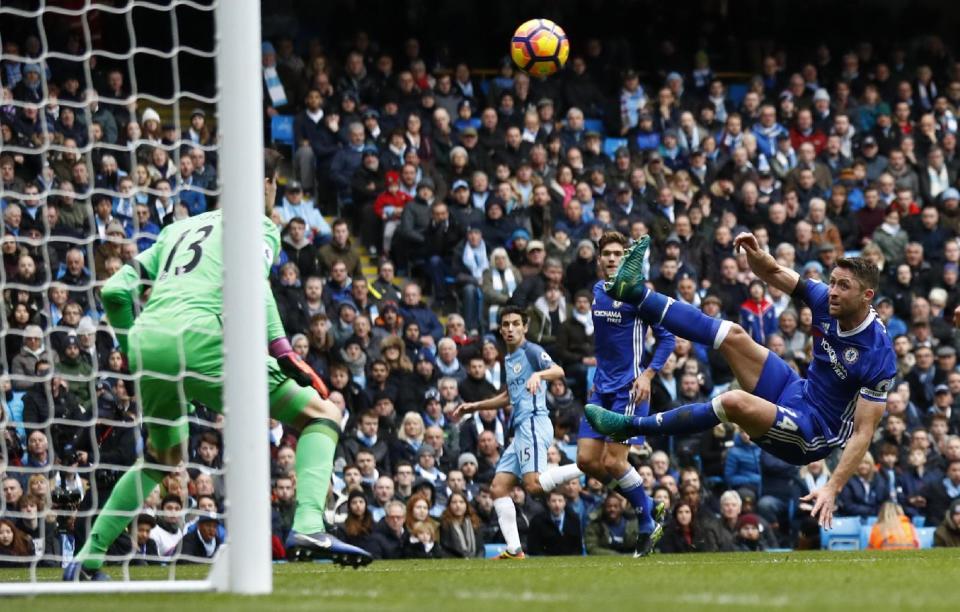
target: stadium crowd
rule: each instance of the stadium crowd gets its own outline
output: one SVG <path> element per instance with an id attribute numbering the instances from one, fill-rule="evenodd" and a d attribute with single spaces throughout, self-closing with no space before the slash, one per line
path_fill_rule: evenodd
<path id="1" fill-rule="evenodd" d="M 894 342 L 900 373 L 873 448 L 840 496 L 838 515 L 879 518 L 871 547 L 916 547 L 914 519 L 936 529 L 936 546 L 960 546 L 960 336 L 949 319 L 960 300 L 960 156 L 957 149 L 960 67 L 947 52 L 876 56 L 868 44 L 849 51 L 821 46 L 811 59 L 770 54 L 758 75 L 741 84 L 714 78 L 706 52 L 696 52 L 689 70 L 652 75 L 605 63 L 601 42 L 591 38 L 557 78 L 536 82 L 504 62 L 492 78 L 480 78 L 467 64 L 433 64 L 413 38 L 392 55 L 361 32 L 345 55 L 312 45 L 302 53 L 288 37 L 262 43 L 264 114 L 268 142 L 286 151 L 291 168 L 274 214 L 285 239 L 270 281 L 291 344 L 324 379 L 345 416 L 327 514 L 330 529 L 381 558 L 478 557 L 500 537 L 489 485 L 510 433 L 508 411 L 483 411 L 458 421 L 451 414 L 458 403 L 491 397 L 504 385 L 496 311 L 506 303 L 528 308 L 529 339 L 545 347 L 568 375 L 549 386 L 548 403 L 556 431 L 551 464 L 573 462 L 578 424 L 595 366 L 591 306 L 598 238 L 609 229 L 656 242 L 648 274 L 657 290 L 743 325 L 754 337 L 803 373 L 816 335 L 809 308 L 756 280 L 731 242 L 740 231 L 753 231 L 763 247 L 807 278 L 825 279 L 838 256 L 861 254 L 880 266 L 883 281 L 874 306 Z M 82 63 L 52 58 L 45 62 L 3 61 L 0 112 L 4 326 L 0 464 L 0 556 L 73 555 L 121 470 L 143 454 L 135 385 L 99 301 L 98 287 L 170 223 L 217 207 L 216 129 L 200 107 L 179 128 L 130 96 L 129 76 L 120 66 L 97 67 L 89 84 Z M 827 480 L 831 460 L 796 468 L 764 452 L 743 433 L 721 426 L 700 436 L 651 440 L 630 452 L 649 494 L 670 508 L 663 553 L 819 547 L 821 534 L 799 497 Z M 224 539 L 221 418 L 196 404 L 191 415 L 190 463 L 149 494 L 128 538 L 114 548 L 145 564 L 182 553 L 209 558 Z M 569 482 L 543 500 L 513 491 L 524 548 L 533 555 L 632 553 L 637 528 L 622 498 L 589 479 Z M 673 355 L 654 379 L 650 408 L 653 413 L 707 398 L 731 386 L 732 371 L 715 350 L 677 338 Z M 275 554 L 279 560 L 294 516 L 296 431 L 270 422 Z M 4 52 L 36 57 L 39 39 L 4 40 Z M 269 128 L 292 121 L 292 137 L 276 138 Z"/>

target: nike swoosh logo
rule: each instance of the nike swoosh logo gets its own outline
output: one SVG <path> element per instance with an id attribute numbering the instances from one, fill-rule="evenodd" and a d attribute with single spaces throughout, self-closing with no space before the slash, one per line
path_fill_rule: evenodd
<path id="1" fill-rule="evenodd" d="M 300 538 L 322 548 L 329 548 L 333 545 L 329 538 L 317 539 L 300 533 Z"/>

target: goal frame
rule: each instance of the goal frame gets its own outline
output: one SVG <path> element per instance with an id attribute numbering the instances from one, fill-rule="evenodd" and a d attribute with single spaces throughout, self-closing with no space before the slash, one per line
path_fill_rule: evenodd
<path id="1" fill-rule="evenodd" d="M 215 10 L 220 150 L 220 164 L 224 233 L 229 239 L 224 241 L 224 404 L 225 408 L 224 451 L 228 537 L 206 578 L 195 580 L 118 580 L 106 582 L 0 582 L 0 596 L 89 593 L 188 592 L 216 591 L 247 595 L 264 595 L 272 593 L 272 559 L 270 533 L 269 445 L 265 429 L 268 421 L 265 332 L 266 324 L 265 287 L 261 272 L 263 264 L 263 242 L 263 141 L 261 66 L 261 17 L 259 0 L 220 0 Z"/>

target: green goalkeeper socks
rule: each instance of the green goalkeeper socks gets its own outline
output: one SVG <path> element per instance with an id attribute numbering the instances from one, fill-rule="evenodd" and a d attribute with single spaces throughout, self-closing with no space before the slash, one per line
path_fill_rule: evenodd
<path id="1" fill-rule="evenodd" d="M 89 537 L 77 557 L 83 561 L 83 567 L 88 570 L 99 570 L 104 563 L 102 556 L 133 519 L 136 511 L 142 507 L 145 499 L 163 479 L 163 472 L 155 469 L 144 469 L 138 465 L 123 475 L 116 484 L 106 504 L 97 517 Z"/>
<path id="2" fill-rule="evenodd" d="M 339 434 L 339 428 L 332 420 L 318 419 L 306 427 L 302 432 L 297 445 L 296 456 L 296 490 L 297 506 L 294 519 L 293 528 L 297 532 L 307 534 L 325 531 L 323 515 L 333 468 L 333 461 Z"/>

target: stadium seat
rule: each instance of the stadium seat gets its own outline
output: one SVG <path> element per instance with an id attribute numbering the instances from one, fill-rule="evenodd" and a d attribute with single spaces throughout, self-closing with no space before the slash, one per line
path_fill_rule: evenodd
<path id="1" fill-rule="evenodd" d="M 915 527 L 919 529 L 925 527 L 925 516 L 920 515 L 912 517 L 912 522 Z"/>
<path id="2" fill-rule="evenodd" d="M 859 517 L 834 517 L 832 530 L 821 530 L 821 548 L 829 550 L 858 550 L 860 547 L 860 541 L 861 521 Z"/>
<path id="3" fill-rule="evenodd" d="M 605 138 L 603 142 L 603 151 L 612 161 L 615 157 L 615 153 L 620 147 L 627 146 L 628 142 L 626 138 Z"/>
<path id="4" fill-rule="evenodd" d="M 271 118 L 271 138 L 273 142 L 289 145 L 291 148 L 294 144 L 294 135 L 293 131 L 294 123 L 294 117 L 289 115 L 276 115 Z"/>
<path id="5" fill-rule="evenodd" d="M 596 366 L 591 366 L 587 368 L 586 377 L 586 388 L 588 389 L 592 388 L 594 378 L 596 371 Z"/>
<path id="6" fill-rule="evenodd" d="M 866 549 L 868 548 L 870 536 L 873 528 L 872 525 L 862 525 L 860 532 L 860 549 Z"/>
<path id="7" fill-rule="evenodd" d="M 500 553 L 506 550 L 506 544 L 485 544 L 484 549 L 485 558 L 494 558 L 500 555 Z"/>
<path id="8" fill-rule="evenodd" d="M 935 527 L 924 527 L 917 529 L 920 546 L 921 549 L 926 549 L 934 547 L 934 536 L 936 529 Z"/>
<path id="9" fill-rule="evenodd" d="M 739 107 L 748 90 L 747 84 L 737 83 L 729 84 L 727 88 L 727 97 L 733 105 L 735 107 Z"/>
<path id="10" fill-rule="evenodd" d="M 602 120 L 598 119 L 584 119 L 584 130 L 588 132 L 593 131 L 603 134 L 604 130 Z"/>
<path id="11" fill-rule="evenodd" d="M 877 521 L 877 517 L 875 516 L 874 516 L 863 517 L 862 521 L 864 525 L 870 526 L 874 525 Z"/>

